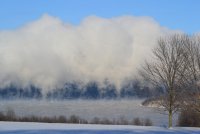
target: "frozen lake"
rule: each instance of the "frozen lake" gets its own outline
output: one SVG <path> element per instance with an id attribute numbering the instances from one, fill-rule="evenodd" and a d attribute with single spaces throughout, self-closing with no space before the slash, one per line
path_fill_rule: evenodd
<path id="1" fill-rule="evenodd" d="M 90 120 L 95 117 L 106 118 L 113 120 L 111 119 L 118 119 L 121 117 L 123 117 L 128 120 L 132 120 L 132 119 L 137 117 L 142 118 L 148 118 L 152 120 L 154 125 L 158 126 L 162 126 L 167 125 L 167 115 L 162 114 L 161 115 L 159 111 L 154 108 L 147 107 L 141 106 L 141 102 L 144 100 L 78 100 L 56 101 L 44 101 L 30 100 L 32 101 L 24 100 L 18 100 L 16 101 L 1 101 L 0 106 L 0 111 L 5 111 L 9 109 L 13 109 L 15 111 L 16 115 L 23 116 L 33 115 L 40 116 L 56 116 L 63 115 L 67 117 L 74 115 L 80 116 L 80 117 L 85 119 Z"/>

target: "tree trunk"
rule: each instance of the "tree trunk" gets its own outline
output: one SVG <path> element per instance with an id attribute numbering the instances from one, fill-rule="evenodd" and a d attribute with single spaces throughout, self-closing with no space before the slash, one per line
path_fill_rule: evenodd
<path id="1" fill-rule="evenodd" d="M 168 119 L 169 120 L 168 123 L 168 128 L 171 128 L 172 126 L 172 111 L 170 107 L 170 110 L 167 112 L 169 112 Z"/>

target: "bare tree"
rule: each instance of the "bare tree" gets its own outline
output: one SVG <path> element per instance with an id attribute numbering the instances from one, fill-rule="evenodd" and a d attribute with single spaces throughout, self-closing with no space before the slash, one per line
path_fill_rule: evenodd
<path id="1" fill-rule="evenodd" d="M 198 112 L 200 112 L 200 77 L 200 37 L 198 36 L 190 36 L 192 37 L 188 38 L 187 43 L 185 43 L 185 49 L 188 56 L 187 57 L 186 62 L 188 66 L 187 71 L 188 72 L 187 81 L 188 84 L 187 89 L 189 89 L 190 90 L 186 90 L 186 104 L 190 106 L 192 108 Z"/>
<path id="2" fill-rule="evenodd" d="M 165 94 L 160 98 L 160 102 L 159 103 L 168 113 L 168 117 L 169 121 L 168 123 L 168 127 L 172 127 L 172 120 L 173 114 L 177 111 L 179 107 L 182 89 L 184 84 L 187 79 L 186 80 L 187 72 L 187 64 L 185 60 L 187 59 L 187 55 L 185 49 L 184 44 L 187 43 L 188 36 L 179 34 L 175 34 L 177 35 L 172 35 L 168 37 L 159 39 L 157 47 L 153 49 L 153 57 L 151 61 L 146 62 L 141 73 L 143 77 L 154 85 L 159 86 L 157 85 L 162 86 L 165 91 Z"/>

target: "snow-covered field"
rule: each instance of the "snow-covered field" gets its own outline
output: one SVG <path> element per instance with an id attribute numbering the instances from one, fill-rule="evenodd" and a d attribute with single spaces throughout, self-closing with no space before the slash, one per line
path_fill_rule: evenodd
<path id="1" fill-rule="evenodd" d="M 88 125 L 80 124 L 71 124 L 51 123 L 35 123 L 15 122 L 0 122 L 0 134 L 200 134 L 200 128 L 185 128 L 177 127 L 169 129 L 168 128 L 160 127 L 145 127 L 139 126 L 119 125 L 92 125 L 86 124 Z"/>
<path id="2" fill-rule="evenodd" d="M 31 115 L 42 116 L 56 116 L 63 115 L 67 117 L 74 115 L 80 116 L 80 117 L 85 119 L 90 120 L 95 117 L 103 118 L 107 118 L 111 120 L 116 119 L 123 117 L 128 120 L 130 121 L 137 117 L 142 118 L 148 118 L 152 120 L 153 121 L 153 125 L 160 126 L 166 126 L 168 120 L 166 115 L 161 114 L 156 110 L 154 108 L 141 106 L 141 102 L 144 100 L 139 100 L 135 99 L 135 100 L 85 100 L 79 100 L 57 101 L 39 101 L 35 100 L 27 101 L 22 100 L 20 101 L 1 101 L 0 106 L 0 111 L 5 111 L 8 109 L 13 109 L 18 116 L 27 116 Z M 176 122 L 176 118 L 174 118 L 174 126 Z"/>

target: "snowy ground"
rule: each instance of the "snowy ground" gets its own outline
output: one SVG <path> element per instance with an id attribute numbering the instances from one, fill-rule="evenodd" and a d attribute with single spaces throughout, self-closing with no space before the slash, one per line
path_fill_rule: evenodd
<path id="1" fill-rule="evenodd" d="M 200 128 L 187 128 L 175 127 L 171 129 L 164 128 L 162 127 L 149 127 L 122 125 L 96 125 L 70 124 L 50 123 L 35 123 L 15 122 L 0 122 L 0 134 L 173 134 L 200 134 Z"/>

